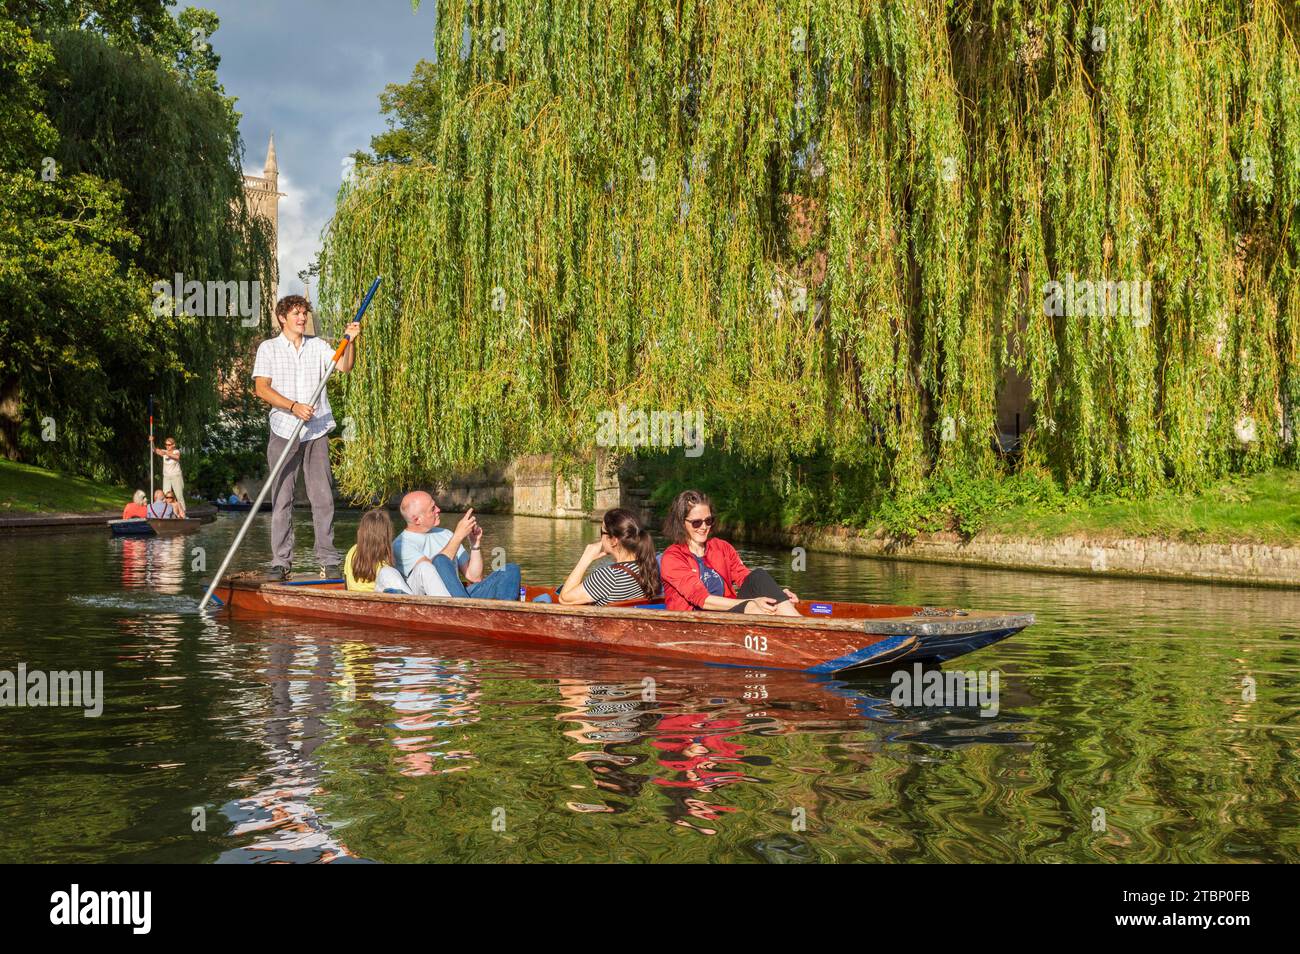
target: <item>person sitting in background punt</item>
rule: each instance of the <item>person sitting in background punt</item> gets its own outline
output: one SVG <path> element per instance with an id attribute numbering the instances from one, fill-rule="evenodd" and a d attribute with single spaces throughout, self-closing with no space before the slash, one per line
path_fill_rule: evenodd
<path id="1" fill-rule="evenodd" d="M 394 542 L 395 563 L 416 595 L 464 598 L 515 600 L 519 598 L 521 571 L 517 564 L 509 563 L 503 568 L 484 577 L 481 550 L 482 528 L 478 526 L 472 509 L 468 509 L 453 532 L 439 526 L 441 510 L 428 492 L 413 491 L 403 497 L 400 510 L 407 526 Z M 471 545 L 469 553 L 461 543 L 468 539 Z M 461 582 L 462 572 L 468 585 Z"/>
<path id="2" fill-rule="evenodd" d="M 595 604 L 601 605 L 632 600 L 648 600 L 656 596 L 659 588 L 655 549 L 652 537 L 631 512 L 617 507 L 606 512 L 602 521 L 599 540 L 588 545 L 577 564 L 565 580 L 559 592 L 559 603 L 569 605 Z M 592 563 L 604 555 L 616 561 L 611 565 L 603 565 L 587 572 Z"/>
<path id="3" fill-rule="evenodd" d="M 344 576 L 348 591 L 412 593 L 401 574 L 393 565 L 393 528 L 391 519 L 385 509 L 371 509 L 364 514 L 359 524 L 355 543 L 347 552 L 344 562 Z"/>
<path id="4" fill-rule="evenodd" d="M 174 509 L 166 502 L 163 490 L 157 489 L 154 493 L 154 497 L 153 502 L 147 507 L 147 517 L 155 519 L 170 519 L 175 517 Z"/>
<path id="5" fill-rule="evenodd" d="M 139 489 L 134 492 L 132 502 L 125 506 L 122 513 L 122 519 L 143 519 L 147 517 L 148 513 L 146 504 L 147 496 L 144 491 Z"/>
<path id="6" fill-rule="evenodd" d="M 184 505 L 174 493 L 170 490 L 165 492 L 164 498 L 168 505 L 172 507 L 175 517 L 182 519 L 186 519 L 186 511 Z"/>
<path id="7" fill-rule="evenodd" d="M 762 615 L 800 616 L 794 605 L 799 600 L 792 591 L 780 587 L 765 569 L 748 569 L 730 544 L 710 536 L 715 519 L 710 499 L 698 490 L 686 490 L 674 499 L 664 525 L 664 535 L 672 542 L 663 553 L 660 563 L 666 609 L 679 611 L 710 610 Z"/>

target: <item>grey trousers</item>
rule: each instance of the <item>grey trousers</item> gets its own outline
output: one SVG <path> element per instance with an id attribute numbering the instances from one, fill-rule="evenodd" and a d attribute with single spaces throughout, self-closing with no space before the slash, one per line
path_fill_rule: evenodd
<path id="1" fill-rule="evenodd" d="M 273 566 L 291 568 L 294 538 L 293 519 L 294 492 L 298 473 L 302 471 L 313 516 L 315 555 L 321 566 L 338 565 L 341 559 L 333 541 L 334 500 L 330 482 L 330 467 L 327 434 L 313 440 L 297 442 L 297 448 L 290 453 L 272 488 L 272 534 Z M 267 447 L 268 467 L 274 466 L 288 441 L 272 433 Z"/>

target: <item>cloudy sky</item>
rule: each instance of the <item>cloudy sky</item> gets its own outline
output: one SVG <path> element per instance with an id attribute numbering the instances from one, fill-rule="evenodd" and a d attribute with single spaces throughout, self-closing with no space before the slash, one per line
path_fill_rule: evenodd
<path id="1" fill-rule="evenodd" d="M 174 10 L 193 5 L 212 10 L 220 17 L 220 28 L 210 40 L 221 57 L 219 76 L 228 95 L 236 96 L 245 148 L 244 171 L 260 175 L 269 135 L 274 132 L 279 169 L 280 207 L 279 233 L 280 295 L 302 291 L 297 274 L 317 256 L 322 228 L 330 217 L 345 158 L 359 148 L 369 148 L 371 136 L 385 129 L 377 98 L 387 84 L 406 82 L 419 58 L 434 60 L 435 0 L 425 0 L 413 14 L 410 0 L 180 0 Z"/>

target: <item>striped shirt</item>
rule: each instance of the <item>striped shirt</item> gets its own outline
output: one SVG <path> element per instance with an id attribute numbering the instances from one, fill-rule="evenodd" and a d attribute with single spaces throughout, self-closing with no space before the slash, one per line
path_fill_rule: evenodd
<path id="1" fill-rule="evenodd" d="M 599 566 L 590 571 L 581 585 L 592 598 L 595 604 L 602 605 L 629 600 L 645 600 L 645 593 L 639 581 L 640 571 L 635 563 L 628 562 Z"/>
<path id="2" fill-rule="evenodd" d="M 283 334 L 259 344 L 251 377 L 270 378 L 270 387 L 287 399 L 298 403 L 309 404 L 314 392 L 330 366 L 334 352 L 327 342 L 317 337 L 303 336 L 300 347 L 295 348 Z M 313 440 L 330 432 L 335 424 L 327 393 L 322 391 L 313 416 L 304 426 L 300 436 L 301 441 Z M 287 410 L 272 407 L 270 414 L 271 432 L 287 441 L 292 435 L 298 419 Z"/>

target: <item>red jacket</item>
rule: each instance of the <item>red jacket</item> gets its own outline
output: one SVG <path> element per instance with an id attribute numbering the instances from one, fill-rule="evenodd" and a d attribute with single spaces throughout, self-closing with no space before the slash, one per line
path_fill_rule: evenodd
<path id="1" fill-rule="evenodd" d="M 696 559 L 685 544 L 673 544 L 664 550 L 660 563 L 660 569 L 666 610 L 687 611 L 700 609 L 709 593 L 700 577 Z M 721 576 L 724 583 L 724 595 L 735 600 L 736 592 L 750 573 L 750 569 L 744 565 L 736 551 L 728 542 L 712 537 L 706 543 L 704 562 Z"/>

